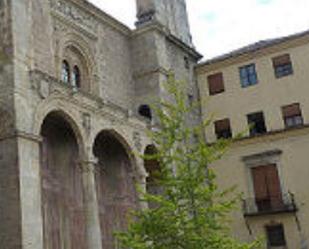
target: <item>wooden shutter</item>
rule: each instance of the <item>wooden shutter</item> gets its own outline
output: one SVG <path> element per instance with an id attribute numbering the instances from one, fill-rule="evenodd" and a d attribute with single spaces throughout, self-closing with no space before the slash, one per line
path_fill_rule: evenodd
<path id="1" fill-rule="evenodd" d="M 210 95 L 214 95 L 220 93 L 224 91 L 224 87 L 223 74 L 221 73 L 215 73 L 217 74 L 209 75 L 208 77 L 208 81 L 209 93 Z"/>
<path id="2" fill-rule="evenodd" d="M 269 200 L 270 202 L 271 207 L 270 207 L 272 210 L 278 208 L 282 207 L 282 195 L 280 181 L 276 165 L 268 165 L 266 166 L 262 166 L 256 167 L 252 169 L 253 182 L 254 186 L 255 198 L 257 201 L 264 200 Z"/>
<path id="3" fill-rule="evenodd" d="M 272 166 L 267 166 L 268 170 L 267 171 L 267 186 L 268 184 L 269 193 L 271 201 L 271 205 L 273 209 L 280 209 L 282 206 L 282 195 L 280 181 L 277 169 L 275 165 L 270 165 Z"/>
<path id="4" fill-rule="evenodd" d="M 284 118 L 288 118 L 297 116 L 301 116 L 301 112 L 300 107 L 298 103 L 294 104 L 282 107 L 282 111 L 283 115 Z"/>
<path id="5" fill-rule="evenodd" d="M 215 123 L 215 132 L 218 133 L 222 132 L 223 131 L 230 130 L 230 123 L 229 119 L 225 119 L 217 121 Z"/>
<path id="6" fill-rule="evenodd" d="M 252 169 L 252 173 L 253 179 L 254 188 L 255 198 L 258 199 L 263 199 L 268 197 L 267 181 L 266 176 L 267 174 L 266 167 L 262 166 L 258 167 L 256 167 Z"/>
<path id="7" fill-rule="evenodd" d="M 291 63 L 290 56 L 289 54 L 286 54 L 279 56 L 272 59 L 273 61 L 273 63 L 274 67 L 287 64 Z"/>

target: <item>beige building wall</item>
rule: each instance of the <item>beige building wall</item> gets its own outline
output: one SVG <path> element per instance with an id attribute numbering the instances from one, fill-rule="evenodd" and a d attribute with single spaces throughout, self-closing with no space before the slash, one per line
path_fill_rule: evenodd
<path id="1" fill-rule="evenodd" d="M 243 199 L 254 198 L 253 182 L 250 167 L 272 164 L 276 164 L 278 170 L 282 192 L 284 194 L 293 193 L 298 211 L 245 217 L 241 202 L 232 215 L 232 231 L 234 236 L 244 241 L 249 241 L 260 236 L 265 236 L 267 225 L 282 223 L 284 226 L 287 248 L 294 249 L 309 247 L 309 202 L 308 181 L 309 172 L 308 163 L 309 141 L 309 130 L 307 126 L 309 119 L 309 100 L 308 96 L 309 88 L 308 80 L 309 76 L 309 35 L 291 39 L 287 39 L 275 45 L 270 46 L 251 52 L 203 64 L 197 67 L 197 74 L 202 104 L 203 118 L 208 118 L 213 115 L 213 121 L 229 118 L 233 136 L 244 132 L 244 137 L 235 141 L 224 158 L 213 165 L 218 177 L 219 186 L 223 189 L 236 186 L 238 192 L 243 193 Z M 302 127 L 286 130 L 280 107 L 299 102 L 304 122 Z M 248 124 L 246 114 L 263 111 L 267 130 L 266 134 L 253 137 L 249 137 Z M 275 77 L 272 58 L 285 54 L 290 54 L 293 67 L 293 74 L 279 79 Z M 258 84 L 244 88 L 240 84 L 239 67 L 246 65 L 255 63 L 258 80 Z M 223 73 L 225 91 L 215 95 L 209 96 L 207 77 L 218 72 Z M 217 140 L 213 123 L 206 130 L 206 139 L 210 142 Z"/>

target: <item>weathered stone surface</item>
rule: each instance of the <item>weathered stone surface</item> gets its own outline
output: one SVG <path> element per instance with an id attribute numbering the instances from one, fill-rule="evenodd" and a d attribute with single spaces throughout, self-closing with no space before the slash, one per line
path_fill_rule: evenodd
<path id="1" fill-rule="evenodd" d="M 129 207 L 137 207 L 134 181 L 145 186 L 146 172 L 142 161 L 136 157 L 134 152 L 143 152 L 150 142 L 144 133 L 149 124 L 136 115 L 139 105 L 148 104 L 156 99 L 165 97 L 161 84 L 165 80 L 168 71 L 172 70 L 178 78 L 189 79 L 188 91 L 195 93 L 196 89 L 191 69 L 200 56 L 192 50 L 189 38 L 189 28 L 185 23 L 182 30 L 176 24 L 180 19 L 180 14 L 186 21 L 184 1 L 174 3 L 177 10 L 158 8 L 161 16 L 175 15 L 175 27 L 158 25 L 155 20 L 147 28 L 144 24 L 133 31 L 86 1 L 78 0 L 1 0 L 0 5 L 0 102 L 0 247 L 6 249 L 58 249 L 85 248 L 90 249 L 113 248 L 114 244 L 112 236 L 113 228 L 125 228 L 125 216 Z M 69 65 L 68 81 L 72 81 L 74 68 L 78 67 L 80 71 L 81 88 L 65 83 L 62 79 L 64 59 Z M 100 142 L 103 147 L 99 148 L 95 147 L 95 141 L 103 131 L 113 142 L 109 154 L 102 150 L 107 142 L 101 137 Z M 185 57 L 189 58 L 189 69 L 185 68 Z M 95 164 L 94 149 L 99 161 Z M 43 147 L 47 140 L 52 146 Z M 151 0 L 157 6 L 159 1 Z M 49 117 L 56 117 L 52 122 Z M 59 186 L 52 186 L 56 181 Z"/>

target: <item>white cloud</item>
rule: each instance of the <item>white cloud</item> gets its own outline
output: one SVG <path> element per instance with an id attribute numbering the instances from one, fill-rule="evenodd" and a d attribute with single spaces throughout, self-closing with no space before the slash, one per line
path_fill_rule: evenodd
<path id="1" fill-rule="evenodd" d="M 303 30 L 309 29 L 309 17 L 308 13 L 309 7 L 309 0 L 211 0 L 187 0 L 188 9 L 190 20 L 192 33 L 196 47 L 206 58 L 209 58 L 218 55 L 259 40 L 286 35 Z M 121 21 L 133 28 L 135 19 L 135 0 L 89 0 Z"/>
<path id="2" fill-rule="evenodd" d="M 136 8 L 135 0 L 90 0 L 88 1 L 92 3 L 99 7 L 119 20 L 132 28 L 134 27 L 135 18 Z"/>

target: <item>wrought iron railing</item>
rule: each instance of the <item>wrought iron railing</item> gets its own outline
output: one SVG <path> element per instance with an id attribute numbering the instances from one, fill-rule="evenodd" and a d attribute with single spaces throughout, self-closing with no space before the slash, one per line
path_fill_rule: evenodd
<path id="1" fill-rule="evenodd" d="M 272 196 L 268 196 L 261 198 L 252 198 L 244 199 L 243 202 L 243 207 L 244 215 L 246 216 L 250 216 L 267 214 L 285 212 L 293 212 L 297 211 L 297 208 L 294 197 L 292 194 L 289 193 L 287 194 Z"/>

